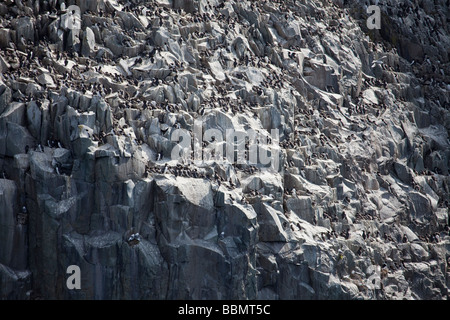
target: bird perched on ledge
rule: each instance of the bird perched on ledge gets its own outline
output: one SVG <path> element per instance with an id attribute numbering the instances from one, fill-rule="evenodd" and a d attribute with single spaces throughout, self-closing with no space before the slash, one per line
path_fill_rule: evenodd
<path id="1" fill-rule="evenodd" d="M 139 233 L 133 233 L 128 239 L 127 241 L 130 246 L 135 245 L 136 245 L 141 241 L 141 237 Z"/>

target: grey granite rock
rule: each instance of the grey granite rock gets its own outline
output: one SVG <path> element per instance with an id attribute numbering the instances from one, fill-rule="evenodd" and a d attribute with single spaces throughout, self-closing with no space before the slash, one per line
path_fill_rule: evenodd
<path id="1" fill-rule="evenodd" d="M 81 54 L 84 56 L 90 56 L 94 54 L 95 46 L 95 35 L 91 28 L 87 27 L 83 34 L 83 38 L 81 46 Z"/>
<path id="2" fill-rule="evenodd" d="M 72 12 L 54 7 L 50 1 L 22 1 L 0 3 L 0 299 L 448 299 L 449 213 L 450 106 L 447 8 L 445 0 L 425 1 L 419 5 L 409 0 L 378 2 L 382 13 L 382 29 L 368 31 L 363 1 L 200 1 L 156 0 L 134 1 L 109 0 L 69 2 L 79 7 L 79 24 L 74 24 Z M 65 284 L 67 266 L 75 264 L 81 268 L 81 290 L 69 290 Z M 239 156 L 255 156 L 256 161 L 241 161 L 236 150 L 230 147 L 230 139 L 244 151 Z M 183 144 L 183 157 L 176 159 L 171 156 L 178 143 Z M 190 133 L 180 142 L 173 138 L 181 129 Z M 252 141 L 250 130 L 260 135 Z"/>

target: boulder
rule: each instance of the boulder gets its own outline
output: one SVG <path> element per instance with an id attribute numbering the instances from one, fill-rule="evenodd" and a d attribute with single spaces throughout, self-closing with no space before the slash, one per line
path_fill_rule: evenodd
<path id="1" fill-rule="evenodd" d="M 429 256 L 429 254 L 428 252 L 421 244 L 417 243 L 411 243 L 410 250 L 411 255 L 413 263 L 414 262 L 419 262 L 428 260 Z"/>
<path id="2" fill-rule="evenodd" d="M 22 126 L 25 124 L 25 114 L 26 106 L 24 103 L 16 102 L 12 102 L 0 116 L 0 117 L 3 121 L 7 121 L 11 123 L 13 123 L 17 125 Z"/>
<path id="3" fill-rule="evenodd" d="M 81 45 L 81 53 L 83 56 L 88 57 L 94 54 L 95 46 L 95 37 L 94 33 L 91 28 L 87 27 L 83 34 L 83 39 Z"/>
<path id="4" fill-rule="evenodd" d="M 395 162 L 394 165 L 395 172 L 397 176 L 398 176 L 400 180 L 408 185 L 410 185 L 411 184 L 413 180 L 413 175 L 412 177 L 411 171 L 407 166 L 399 162 Z"/>
<path id="5" fill-rule="evenodd" d="M 22 153 L 26 153 L 26 148 L 34 148 L 35 144 L 35 141 L 26 128 L 12 122 L 8 122 L 0 119 L 0 153 L 4 155 L 12 157 L 16 154 Z"/>
<path id="6" fill-rule="evenodd" d="M 0 55 L 0 73 L 5 73 L 9 70 L 11 66 L 10 65 L 4 57 Z"/>
<path id="7" fill-rule="evenodd" d="M 35 139 L 40 140 L 41 136 L 42 113 L 42 111 L 41 110 L 35 101 L 31 101 L 27 106 L 26 111 L 26 113 L 28 125 L 27 127 L 30 133 Z"/>
<path id="8" fill-rule="evenodd" d="M 66 166 L 70 165 L 72 161 L 72 156 L 70 150 L 62 148 L 56 148 L 53 153 L 53 158 L 57 163 L 61 165 Z"/>
<path id="9" fill-rule="evenodd" d="M 52 88 L 56 88 L 55 84 L 53 80 L 53 79 L 49 73 L 45 72 L 46 73 L 41 73 L 37 78 L 37 82 L 45 87 Z"/>
<path id="10" fill-rule="evenodd" d="M 55 174 L 55 170 L 52 164 L 52 155 L 48 152 L 36 152 L 32 151 L 30 157 L 30 166 L 32 178 L 35 179 L 46 180 L 50 178 Z"/>
<path id="11" fill-rule="evenodd" d="M 294 197 L 287 199 L 286 204 L 286 206 L 289 211 L 293 211 L 299 218 L 304 220 L 312 224 L 315 216 L 315 214 L 314 210 L 312 206 L 312 201 L 310 197 L 306 196 L 302 196 L 298 197 Z"/>
<path id="12" fill-rule="evenodd" d="M 186 12 L 189 13 L 194 13 L 197 7 L 196 4 L 198 3 L 194 0 L 173 0 L 173 8 L 176 9 L 182 9 Z"/>
<path id="13" fill-rule="evenodd" d="M 3 50 L 4 49 L 8 46 L 9 46 L 11 39 L 11 30 L 7 28 L 4 28 L 0 29 L 0 46 Z M 3 60 L 3 56 L 1 59 Z"/>
<path id="14" fill-rule="evenodd" d="M 0 264 L 16 270 L 25 270 L 27 267 L 27 249 L 27 234 L 25 224 L 29 218 L 25 215 L 22 220 L 18 218 L 22 211 L 17 202 L 18 196 L 18 191 L 15 182 L 11 180 L 0 179 L 0 210 L 2 213 L 0 216 L 0 238 L 2 245 L 2 249 L 0 253 Z"/>
<path id="15" fill-rule="evenodd" d="M 117 13 L 123 24 L 123 28 L 127 30 L 136 28 L 141 30 L 145 28 L 144 27 L 141 22 L 133 13 L 129 12 L 122 11 L 118 11 Z"/>
<path id="16" fill-rule="evenodd" d="M 0 292 L 0 298 L 4 300 L 17 300 L 24 299 L 30 291 L 32 287 L 31 284 L 31 272 L 28 270 L 16 270 L 12 269 L 7 266 L 0 264 L 0 284 L 2 289 Z"/>
<path id="17" fill-rule="evenodd" d="M 13 27 L 16 33 L 15 36 L 16 40 L 14 41 L 19 44 L 22 38 L 27 42 L 29 41 L 34 42 L 34 36 L 35 26 L 31 17 L 22 17 L 18 19 L 13 21 Z"/>
<path id="18" fill-rule="evenodd" d="M 0 87 L 0 115 L 3 114 L 3 113 L 9 105 L 11 101 L 12 97 L 12 94 L 11 89 L 4 84 L 1 84 Z"/>
<path id="19" fill-rule="evenodd" d="M 288 238 L 287 233 L 283 230 L 286 228 L 282 225 L 287 225 L 286 218 L 279 212 L 267 204 L 259 202 L 253 205 L 254 209 L 258 214 L 258 220 L 259 228 L 258 235 L 259 241 L 270 242 L 286 242 Z"/>
<path id="20" fill-rule="evenodd" d="M 432 211 L 431 203 L 429 199 L 424 195 L 418 192 L 412 192 L 410 193 L 409 194 L 409 198 L 411 202 L 411 214 L 413 218 L 422 223 L 428 223 L 429 219 L 431 219 Z"/>

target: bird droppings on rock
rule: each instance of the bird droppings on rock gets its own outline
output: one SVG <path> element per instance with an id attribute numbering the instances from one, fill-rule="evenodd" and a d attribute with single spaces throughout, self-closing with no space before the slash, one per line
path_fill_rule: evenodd
<path id="1" fill-rule="evenodd" d="M 428 1 L 390 0 L 378 3 L 383 17 L 381 30 L 366 30 L 366 4 L 354 0 L 312 1 L 236 1 L 116 0 L 82 1 L 5 1 L 0 4 L 0 193 L 0 299 L 449 299 L 450 103 L 449 24 L 445 21 L 448 8 L 445 0 Z M 80 290 L 68 290 L 64 282 L 68 265 L 78 265 L 83 275 Z M 228 150 L 229 137 L 237 145 Z"/>

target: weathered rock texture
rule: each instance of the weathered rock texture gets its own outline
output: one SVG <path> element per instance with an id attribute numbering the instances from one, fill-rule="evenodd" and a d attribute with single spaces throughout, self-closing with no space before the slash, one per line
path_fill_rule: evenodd
<path id="1" fill-rule="evenodd" d="M 449 9 L 447 1 L 382 1 L 382 21 L 381 30 L 366 30 L 366 5 L 360 1 L 310 1 L 132 0 L 66 1 L 64 11 L 59 0 L 10 0 L 0 3 L 0 233 L 0 299 L 448 299 L 450 282 L 449 201 L 450 118 Z M 169 139 L 177 127 L 193 131 L 195 121 L 201 121 L 203 130 L 256 130 L 268 136 L 273 128 L 280 131 L 280 167 L 273 172 L 260 166 L 209 160 L 204 163 L 170 160 L 175 143 Z M 81 290 L 69 290 L 66 285 L 68 265 L 81 267 Z M 71 11 L 69 5 L 78 5 L 80 19 Z"/>

